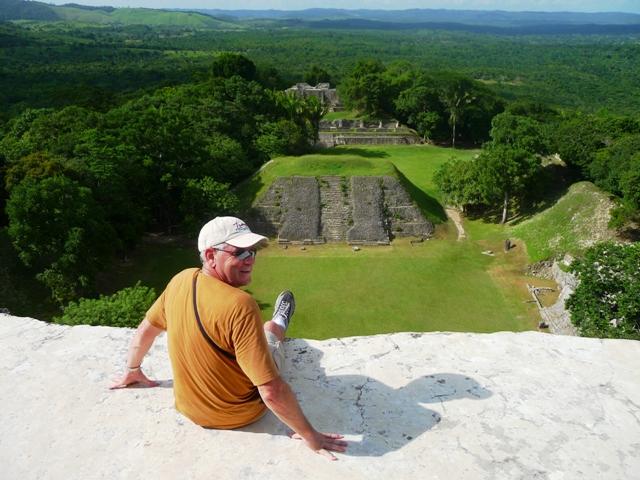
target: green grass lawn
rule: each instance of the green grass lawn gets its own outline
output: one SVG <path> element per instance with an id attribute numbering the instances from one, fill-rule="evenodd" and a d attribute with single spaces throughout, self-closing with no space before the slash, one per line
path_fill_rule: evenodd
<path id="1" fill-rule="evenodd" d="M 536 310 L 529 300 L 526 283 L 534 281 L 522 275 L 526 257 L 522 247 L 504 255 L 501 249 L 506 227 L 474 221 L 469 223 L 469 240 L 457 243 L 454 229 L 448 224 L 440 225 L 435 239 L 412 246 L 408 239 L 395 240 L 391 246 L 365 247 L 356 253 L 346 244 L 283 248 L 274 243 L 258 255 L 252 283 L 247 288 L 258 301 L 266 320 L 270 317 L 275 297 L 282 289 L 291 289 L 297 297 L 296 317 L 289 332 L 291 336 L 317 339 L 405 331 L 456 331 L 489 332 L 504 330 L 518 331 L 535 328 L 538 319 Z M 433 171 L 454 155 L 463 158 L 470 158 L 476 151 L 446 149 L 429 146 L 375 146 L 377 147 L 339 148 L 297 158 L 287 157 L 274 160 L 253 177 L 254 184 L 246 183 L 241 191 L 248 198 L 265 188 L 275 177 L 294 175 L 397 175 L 421 196 L 443 209 L 437 201 L 438 193 L 432 181 Z M 134 284 L 138 279 L 160 292 L 171 276 L 181 269 L 199 265 L 194 243 L 191 247 L 149 244 L 132 255 L 132 262 L 115 267 L 103 281 L 112 291 Z M 482 250 L 495 250 L 495 256 L 482 255 Z"/>
<path id="2" fill-rule="evenodd" d="M 295 292 L 297 300 L 296 318 L 289 331 L 292 337 L 324 338 L 385 333 L 403 331 L 458 331 L 489 332 L 503 330 L 528 330 L 536 325 L 529 309 L 514 292 L 506 292 L 490 273 L 491 265 L 497 259 L 481 255 L 473 245 L 440 241 L 432 241 L 413 247 L 408 242 L 390 247 L 370 247 L 354 253 L 349 247 L 315 247 L 302 251 L 291 247 L 286 250 L 275 247 L 261 255 L 255 269 L 253 281 L 249 289 L 262 305 L 264 318 L 269 318 L 274 300 L 279 291 L 287 288 Z"/>

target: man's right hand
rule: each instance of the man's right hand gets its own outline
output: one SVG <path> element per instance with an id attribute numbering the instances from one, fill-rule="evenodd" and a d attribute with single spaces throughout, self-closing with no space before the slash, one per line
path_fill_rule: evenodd
<path id="1" fill-rule="evenodd" d="M 297 433 L 294 433 L 290 438 L 301 440 L 303 440 L 308 447 L 317 453 L 333 461 L 338 460 L 330 451 L 341 452 L 345 452 L 347 448 L 348 443 L 343 440 L 343 435 L 332 433 L 315 432 L 312 439 L 306 439 Z"/>
<path id="2" fill-rule="evenodd" d="M 129 386 L 133 386 L 154 387 L 160 384 L 159 382 L 148 379 L 141 369 L 132 371 L 128 371 L 120 378 L 113 383 L 109 388 L 112 389 L 116 389 L 125 388 Z"/>

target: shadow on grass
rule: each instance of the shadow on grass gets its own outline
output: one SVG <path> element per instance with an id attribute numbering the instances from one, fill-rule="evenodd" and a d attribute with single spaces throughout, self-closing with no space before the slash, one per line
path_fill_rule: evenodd
<path id="1" fill-rule="evenodd" d="M 320 155 L 335 156 L 344 155 L 359 156 L 367 158 L 386 158 L 390 156 L 387 152 L 381 151 L 350 147 L 344 148 L 327 148 L 319 149 L 313 153 Z"/>
<path id="2" fill-rule="evenodd" d="M 321 365 L 323 352 L 313 347 L 303 340 L 286 343 L 286 365 L 283 375 L 296 393 L 305 412 L 313 419 L 322 419 L 322 424 L 315 425 L 322 431 L 344 434 L 348 442 L 347 450 L 343 455 L 359 457 L 379 457 L 402 448 L 442 421 L 442 414 L 428 408 L 423 404 L 435 404 L 440 406 L 445 402 L 461 399 L 484 400 L 492 396 L 492 392 L 482 386 L 472 378 L 459 373 L 436 373 L 412 376 L 406 385 L 395 388 L 371 377 L 357 374 L 327 375 Z M 237 429 L 244 432 L 289 435 L 289 430 L 274 415 L 270 413 L 256 423 Z M 391 367 L 393 354 L 388 361 Z"/>
<path id="3" fill-rule="evenodd" d="M 427 218 L 434 223 L 444 223 L 448 220 L 444 209 L 440 203 L 434 198 L 430 196 L 411 182 L 403 173 L 396 168 L 397 175 L 401 183 L 415 202 L 416 202 L 423 213 Z"/>
<path id="4" fill-rule="evenodd" d="M 579 180 L 571 171 L 558 165 L 548 165 L 542 170 L 541 175 L 523 198 L 520 205 L 516 208 L 511 204 L 508 211 L 507 223 L 511 226 L 515 226 L 548 209 L 556 204 L 568 191 L 572 183 Z M 503 213 L 501 205 L 490 205 L 468 206 L 464 215 L 471 220 L 483 220 L 489 223 L 499 224 Z"/>
<path id="5" fill-rule="evenodd" d="M 552 164 L 544 167 L 538 180 L 531 189 L 531 193 L 524 198 L 521 206 L 516 215 L 508 219 L 510 225 L 516 225 L 555 205 L 568 191 L 572 183 L 579 180 L 574 172 L 562 166 Z"/>

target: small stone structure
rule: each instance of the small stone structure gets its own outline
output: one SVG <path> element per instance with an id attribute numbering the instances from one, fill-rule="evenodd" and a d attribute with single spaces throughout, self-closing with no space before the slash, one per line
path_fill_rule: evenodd
<path id="1" fill-rule="evenodd" d="M 266 192 L 257 200 L 247 218 L 249 225 L 255 230 L 277 238 L 280 243 L 302 243 L 347 242 L 351 244 L 388 244 L 393 238 L 410 236 L 423 239 L 431 236 L 435 228 L 426 220 L 398 180 L 393 177 L 356 177 L 323 176 L 319 177 L 281 177 L 275 180 Z"/>
<path id="2" fill-rule="evenodd" d="M 320 121 L 318 146 L 331 147 L 341 145 L 362 145 L 417 144 L 423 142 L 413 130 L 401 125 L 397 120 L 385 120 L 365 121 L 360 119 L 356 120 L 337 119 L 330 121 L 326 120 Z"/>
<path id="3" fill-rule="evenodd" d="M 315 86 L 312 86 L 306 83 L 297 83 L 297 84 L 284 91 L 286 92 L 303 98 L 310 97 L 315 97 L 319 99 L 322 105 L 325 105 L 329 111 L 342 111 L 343 108 L 336 90 L 335 88 L 331 88 L 329 83 L 320 83 Z"/>

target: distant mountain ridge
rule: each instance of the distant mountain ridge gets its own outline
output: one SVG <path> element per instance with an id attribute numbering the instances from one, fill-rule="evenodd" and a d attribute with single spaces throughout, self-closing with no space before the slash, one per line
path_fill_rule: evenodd
<path id="1" fill-rule="evenodd" d="M 363 19 L 319 20 L 315 21 L 294 19 L 278 20 L 280 26 L 316 29 L 365 30 L 388 30 L 392 31 L 407 30 L 431 30 L 462 31 L 476 33 L 502 35 L 555 35 L 578 34 L 588 35 L 597 34 L 605 35 L 636 34 L 640 33 L 640 24 L 566 24 L 535 24 L 524 26 L 513 26 L 507 27 L 488 25 L 481 25 L 447 22 L 434 22 L 406 23 L 378 21 Z"/>
<path id="2" fill-rule="evenodd" d="M 194 9 L 197 11 L 211 15 L 242 20 L 253 19 L 271 19 L 275 20 L 294 19 L 314 21 L 325 20 L 342 20 L 355 19 L 396 23 L 451 23 L 503 27 L 519 27 L 554 24 L 559 25 L 633 25 L 640 24 L 640 14 L 617 12 L 585 13 L 581 12 L 533 12 L 529 11 L 517 12 L 494 10 L 490 11 L 470 10 L 424 9 L 392 10 L 377 10 L 365 9 L 355 10 L 314 8 L 303 10 L 290 11 L 282 10 L 232 10 L 210 9 Z"/>
<path id="3" fill-rule="evenodd" d="M 597 13 L 565 12 L 523 12 L 435 9 L 385 10 L 362 9 L 358 10 L 316 8 L 296 11 L 272 10 L 171 9 L 119 8 L 108 6 L 89 6 L 72 3 L 57 6 L 36 1 L 12 0 L 0 0 L 0 21 L 22 20 L 78 22 L 87 24 L 164 26 L 195 29 L 234 30 L 250 28 L 293 28 L 373 30 L 414 30 L 419 29 L 465 31 L 477 33 L 516 35 L 575 34 L 640 34 L 640 14 L 607 12 Z"/>

